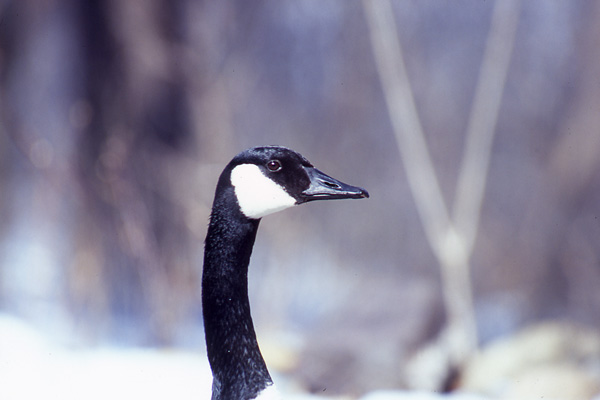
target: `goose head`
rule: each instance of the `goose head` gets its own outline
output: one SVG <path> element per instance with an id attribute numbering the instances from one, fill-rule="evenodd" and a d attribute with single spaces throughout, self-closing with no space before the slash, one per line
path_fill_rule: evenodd
<path id="1" fill-rule="evenodd" d="M 237 155 L 225 168 L 218 182 L 205 244 L 205 252 L 202 283 L 202 305 L 208 357 L 213 373 L 213 400 L 237 399 L 257 399 L 275 393 L 273 383 L 259 349 L 250 313 L 247 283 L 248 266 L 260 219 L 264 216 L 297 205 L 316 200 L 320 200 L 369 197 L 364 189 L 346 184 L 315 169 L 312 164 L 297 152 L 280 146 L 253 147 Z"/>
<path id="2" fill-rule="evenodd" d="M 281 146 L 264 146 L 251 148 L 239 154 L 230 162 L 223 175 L 222 179 L 229 175 L 230 184 L 233 189 L 240 210 L 248 219 L 258 219 L 275 212 L 300 204 L 316 200 L 359 198 L 369 197 L 368 192 L 362 188 L 349 185 L 329 176 L 315 168 L 309 161 L 297 152 Z"/>

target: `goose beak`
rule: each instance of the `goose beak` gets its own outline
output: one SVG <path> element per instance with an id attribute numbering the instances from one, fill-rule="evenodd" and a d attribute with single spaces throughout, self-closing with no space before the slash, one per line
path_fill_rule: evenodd
<path id="1" fill-rule="evenodd" d="M 342 199 L 351 199 L 368 198 L 369 196 L 368 192 L 364 189 L 346 184 L 331 177 L 312 167 L 304 167 L 310 179 L 310 186 L 300 194 L 301 202 L 305 202 L 317 200 Z"/>

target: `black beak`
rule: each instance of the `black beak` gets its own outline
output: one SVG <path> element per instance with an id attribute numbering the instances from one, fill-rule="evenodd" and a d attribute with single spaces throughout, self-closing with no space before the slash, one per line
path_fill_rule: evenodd
<path id="1" fill-rule="evenodd" d="M 310 186 L 299 195 L 304 202 L 318 200 L 341 199 L 347 199 L 351 198 L 356 199 L 369 197 L 368 192 L 364 189 L 346 184 L 335 179 L 312 167 L 304 167 L 310 179 Z"/>

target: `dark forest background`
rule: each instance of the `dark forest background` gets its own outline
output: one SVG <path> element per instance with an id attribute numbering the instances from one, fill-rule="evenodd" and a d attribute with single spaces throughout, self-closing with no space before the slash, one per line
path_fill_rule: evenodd
<path id="1" fill-rule="evenodd" d="M 396 114 L 373 47 L 380 33 L 376 19 L 368 19 L 368 1 L 122 1 L 30 0 L 0 2 L 0 311 L 18 316 L 49 332 L 85 346 L 109 344 L 203 348 L 200 289 L 203 243 L 216 180 L 223 166 L 238 152 L 254 145 L 279 144 L 298 150 L 322 170 L 346 182 L 364 187 L 372 194 L 369 200 L 306 205 L 264 219 L 250 266 L 250 294 L 255 322 L 268 363 L 301 381 L 309 391 L 327 385 L 332 393 L 362 393 L 373 388 L 412 386 L 404 367 L 422 349 L 438 340 L 451 319 L 446 279 L 407 174 L 409 168 L 391 118 Z M 507 12 L 516 23 L 495 124 L 484 177 L 483 196 L 473 245 L 467 256 L 473 315 L 455 317 L 475 320 L 475 348 L 539 323 L 551 321 L 597 331 L 600 323 L 600 2 L 527 1 Z M 456 200 L 469 125 L 496 6 L 492 1 L 392 2 L 393 18 L 413 98 L 445 205 Z"/>

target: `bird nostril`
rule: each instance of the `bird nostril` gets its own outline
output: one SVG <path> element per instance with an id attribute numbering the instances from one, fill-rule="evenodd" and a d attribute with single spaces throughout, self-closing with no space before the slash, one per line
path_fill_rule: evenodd
<path id="1" fill-rule="evenodd" d="M 322 183 L 326 186 L 333 189 L 340 189 L 341 187 L 337 184 L 332 182 L 321 180 L 321 184 Z"/>

